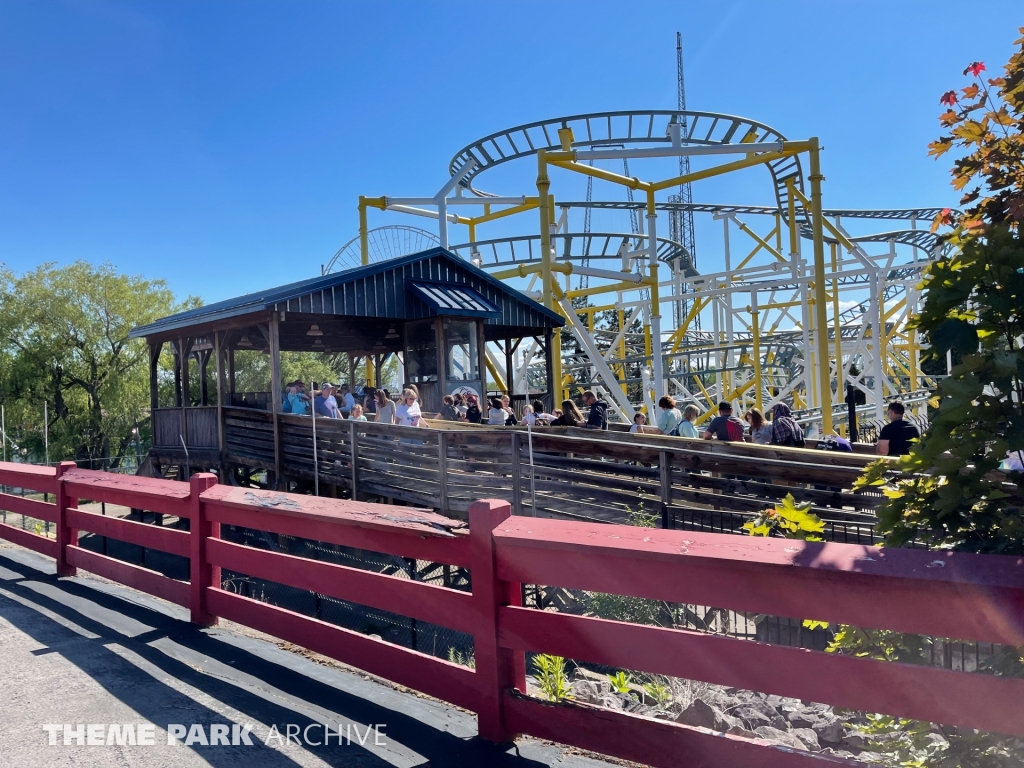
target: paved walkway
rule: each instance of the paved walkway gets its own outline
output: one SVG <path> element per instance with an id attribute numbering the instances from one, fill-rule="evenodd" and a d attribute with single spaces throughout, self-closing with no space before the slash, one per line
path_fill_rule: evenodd
<path id="1" fill-rule="evenodd" d="M 608 764 L 569 754 L 564 749 L 528 739 L 505 751 L 476 739 L 475 718 L 449 706 L 392 689 L 349 670 L 320 664 L 268 641 L 225 629 L 199 630 L 188 623 L 186 611 L 135 591 L 93 578 L 56 579 L 51 561 L 25 550 L 4 545 L 0 557 L 0 768 L 121 768 L 140 765 L 147 768 L 340 766 L 347 767 L 430 766 L 461 768 L 607 768 Z M 331 746 L 286 743 L 288 727 L 311 742 L 323 741 L 324 723 L 331 729 Z M 124 732 L 119 745 L 110 725 L 131 726 L 136 743 L 151 731 L 153 745 L 132 744 Z M 168 745 L 168 732 L 171 725 L 181 725 L 181 741 Z M 91 724 L 94 745 L 76 743 L 75 731 L 80 724 L 87 743 Z M 222 735 L 238 745 L 205 745 L 201 742 Z M 247 746 L 242 739 L 245 725 L 252 724 Z M 366 729 L 380 723 L 379 732 Z M 339 726 L 343 743 L 336 743 Z"/>

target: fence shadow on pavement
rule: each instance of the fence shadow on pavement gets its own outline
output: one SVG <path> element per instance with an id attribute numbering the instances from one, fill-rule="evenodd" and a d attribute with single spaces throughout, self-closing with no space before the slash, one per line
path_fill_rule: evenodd
<path id="1" fill-rule="evenodd" d="M 556 764 L 570 768 L 606 764 L 567 756 L 561 750 L 536 743 L 508 749 L 477 739 L 475 717 L 443 703 L 420 698 L 364 679 L 359 673 L 323 666 L 264 641 L 217 628 L 201 629 L 188 622 L 188 611 L 122 587 L 87 579 L 57 579 L 51 561 L 22 550 L 4 549 L 0 551 L 0 618 L 44 647 L 31 653 L 35 656 L 56 652 L 105 690 L 110 697 L 135 712 L 140 722 L 150 722 L 162 729 L 169 722 L 196 723 L 250 722 L 266 724 L 253 729 L 253 747 L 201 746 L 176 748 L 197 750 L 208 765 L 223 768 L 255 760 L 259 765 L 288 767 L 310 764 L 370 768 L 400 764 L 533 768 Z M 324 722 L 359 725 L 386 724 L 384 737 L 391 751 L 359 746 L 354 738 L 351 744 L 305 747 L 309 755 L 295 750 L 285 753 L 262 742 L 271 723 L 284 735 L 287 723 L 305 726 Z M 57 697 L 50 710 L 55 721 L 68 720 Z M 37 730 L 40 744 L 47 742 L 41 724 L 30 723 L 27 731 Z M 202 703 L 205 698 L 219 702 L 225 712 Z M 45 682 L 48 690 L 55 688 L 53 680 Z M 314 736 L 322 738 L 322 729 L 315 729 Z"/>

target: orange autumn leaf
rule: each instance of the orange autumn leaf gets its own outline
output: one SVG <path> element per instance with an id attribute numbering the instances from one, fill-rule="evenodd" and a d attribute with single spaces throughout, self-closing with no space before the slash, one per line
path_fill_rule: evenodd
<path id="1" fill-rule="evenodd" d="M 944 126 L 951 126 L 963 119 L 954 111 L 948 110 L 938 117 L 940 121 Z"/>

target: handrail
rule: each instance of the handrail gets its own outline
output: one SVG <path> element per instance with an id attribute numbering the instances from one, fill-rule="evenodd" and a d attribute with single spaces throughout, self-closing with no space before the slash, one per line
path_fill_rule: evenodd
<path id="1" fill-rule="evenodd" d="M 688 762 L 738 768 L 744 766 L 863 765 L 854 761 L 794 750 L 751 739 L 573 703 L 552 704 L 535 698 L 526 689 L 525 652 L 553 653 L 578 660 L 1024 737 L 1024 680 L 810 651 L 716 635 L 537 610 L 522 606 L 522 583 L 541 584 L 929 635 L 1024 646 L 1024 558 L 765 539 L 512 517 L 508 502 L 485 500 L 471 505 L 468 524 L 422 510 L 216 485 L 214 475 L 195 474 L 188 485 L 77 469 L 67 461 L 53 471 L 54 504 L 36 503 L 51 509 L 58 531 L 56 542 L 0 523 L 0 537 L 56 558 L 59 575 L 73 575 L 77 566 L 189 608 L 193 623 L 206 626 L 223 617 L 476 712 L 481 737 L 501 743 L 521 732 L 659 767 Z M 225 590 L 220 580 L 221 568 L 450 627 L 473 635 L 475 668 L 469 668 Z M 473 576 L 471 593 L 245 546 L 221 537 L 222 523 L 467 567 Z M 190 557 L 189 581 L 178 580 L 84 549 L 77 544 L 81 528 Z M 169 530 L 83 511 L 74 496 L 82 493 L 143 509 L 186 509 L 190 531 Z M 24 465 L 0 464 L 0 475 L 27 485 L 47 475 Z"/>

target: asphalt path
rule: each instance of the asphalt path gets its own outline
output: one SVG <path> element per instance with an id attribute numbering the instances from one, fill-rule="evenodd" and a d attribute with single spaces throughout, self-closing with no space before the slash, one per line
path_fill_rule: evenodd
<path id="1" fill-rule="evenodd" d="M 199 629 L 190 624 L 185 610 L 133 590 L 86 576 L 58 580 L 51 561 L 24 549 L 0 547 L 0 767 L 5 768 L 99 768 L 212 766 L 222 768 L 334 766 L 368 768 L 427 766 L 462 768 L 607 768 L 610 764 L 575 755 L 558 746 L 523 738 L 505 749 L 477 739 L 475 717 L 445 704 L 391 688 L 349 669 L 324 665 L 263 638 L 224 628 Z M 330 744 L 323 745 L 325 726 L 330 729 Z"/>

